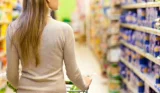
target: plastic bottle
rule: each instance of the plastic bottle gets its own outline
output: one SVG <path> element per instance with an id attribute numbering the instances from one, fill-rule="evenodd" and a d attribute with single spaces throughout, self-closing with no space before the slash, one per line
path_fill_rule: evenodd
<path id="1" fill-rule="evenodd" d="M 138 93 L 144 93 L 144 89 L 145 91 L 144 87 L 145 88 L 144 86 L 144 82 L 141 80 L 139 80 L 138 85 Z"/>
<path id="2" fill-rule="evenodd" d="M 145 26 L 146 16 L 146 14 L 145 9 L 141 9 L 141 19 L 140 19 L 142 27 L 143 26 Z"/>
<path id="3" fill-rule="evenodd" d="M 149 40 L 146 40 L 145 43 L 145 48 L 144 48 L 147 54 L 148 52 L 149 54 L 150 47 Z"/>
<path id="4" fill-rule="evenodd" d="M 154 51 L 155 43 L 155 35 L 151 34 L 150 37 L 150 54 L 153 55 L 154 55 Z"/>
<path id="5" fill-rule="evenodd" d="M 132 22 L 132 13 L 133 12 L 129 11 L 126 16 L 126 19 L 125 19 L 127 23 L 131 24 Z"/>
<path id="6" fill-rule="evenodd" d="M 149 64 L 149 60 L 142 56 L 140 56 L 140 58 L 139 62 L 140 68 L 142 73 L 148 73 L 149 66 L 148 62 Z"/>
<path id="7" fill-rule="evenodd" d="M 154 49 L 154 57 L 158 57 L 160 54 L 160 50 L 159 52 L 160 48 L 160 42 L 158 41 L 156 41 Z"/>
<path id="8" fill-rule="evenodd" d="M 132 51 L 132 63 L 135 67 L 136 59 L 136 52 Z"/>
<path id="9" fill-rule="evenodd" d="M 155 71 L 155 74 L 156 84 L 160 89 L 160 66 L 156 64 L 154 67 Z"/>
<path id="10" fill-rule="evenodd" d="M 154 41 L 154 49 L 153 53 L 154 57 L 158 57 L 160 54 L 160 36 L 155 36 Z"/>
<path id="11" fill-rule="evenodd" d="M 156 83 L 159 88 L 160 86 L 160 74 L 158 72 L 156 75 Z"/>

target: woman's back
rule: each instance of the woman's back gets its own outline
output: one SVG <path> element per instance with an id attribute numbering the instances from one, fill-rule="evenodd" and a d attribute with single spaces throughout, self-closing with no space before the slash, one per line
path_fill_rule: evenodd
<path id="1" fill-rule="evenodd" d="M 49 9 L 56 10 L 58 9 L 58 0 L 23 0 L 23 9 L 22 13 L 19 18 L 10 25 L 8 29 L 7 36 L 7 58 L 8 62 L 7 67 L 7 77 L 10 84 L 18 90 L 18 93 L 65 93 L 66 91 L 64 79 L 63 68 L 63 62 L 66 67 L 67 75 L 72 82 L 78 87 L 82 90 L 88 89 L 91 82 L 91 79 L 87 77 L 84 78 L 85 84 L 76 63 L 74 47 L 74 35 L 71 27 L 64 23 L 53 20 L 49 15 Z M 20 62 L 21 60 L 22 68 L 22 76 L 19 76 L 19 66 Z"/>
<path id="2" fill-rule="evenodd" d="M 70 26 L 69 25 L 55 20 L 50 17 L 48 22 L 43 31 L 39 50 L 40 56 L 40 64 L 36 67 L 34 55 L 33 54 L 29 56 L 29 60 L 28 60 L 30 64 L 27 67 L 22 60 L 22 75 L 18 83 L 18 93 L 64 93 L 66 92 L 65 88 L 65 84 L 63 70 L 63 59 L 66 66 L 67 74 L 72 81 L 79 87 L 83 90 L 87 89 L 86 88 L 79 70 L 76 64 L 75 58 L 74 45 L 74 37 L 73 32 Z M 15 49 L 14 51 L 8 50 L 10 51 L 7 51 L 9 62 L 8 68 L 10 68 L 10 66 L 15 67 L 17 67 L 17 59 L 21 59 L 21 52 L 19 47 L 16 44 L 14 45 Z M 18 24 L 18 21 L 14 21 L 10 26 L 8 30 L 7 41 L 7 46 L 10 47 L 10 40 L 15 32 L 16 28 Z M 11 72 L 12 73 L 17 73 L 12 70 L 13 69 L 8 69 L 8 78 L 12 78 Z M 15 56 L 11 55 L 9 54 L 14 54 Z M 16 51 L 18 53 L 13 53 Z M 13 62 L 11 64 L 10 60 L 11 61 Z"/>

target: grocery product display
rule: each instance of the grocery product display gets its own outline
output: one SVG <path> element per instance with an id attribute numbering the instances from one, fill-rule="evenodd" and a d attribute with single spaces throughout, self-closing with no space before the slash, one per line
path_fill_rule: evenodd
<path id="1" fill-rule="evenodd" d="M 101 65 L 102 71 L 103 76 L 107 77 L 109 81 L 108 88 L 108 92 L 111 93 L 120 93 L 121 91 L 122 80 L 121 79 L 118 62 L 119 62 L 120 58 L 120 51 L 119 47 L 120 43 L 119 41 L 120 37 L 120 24 L 119 20 L 121 12 L 120 3 L 120 1 L 116 0 L 111 0 L 113 1 L 107 0 L 92 0 L 91 6 L 91 10 L 90 17 L 91 15 L 90 21 L 91 19 L 90 26 L 90 44 L 89 44 L 91 48 L 94 52 Z"/>
<path id="2" fill-rule="evenodd" d="M 121 36 L 121 51 L 122 49 L 121 57 L 121 61 L 119 64 L 121 69 L 120 72 L 122 77 L 125 84 L 124 89 L 132 93 L 160 93 L 160 88 L 159 84 L 160 80 L 160 48 L 159 41 L 160 43 L 159 22 L 160 15 L 159 6 L 159 0 L 122 0 L 121 4 L 124 11 L 123 12 L 120 18 L 121 26 L 120 30 Z"/>
<path id="3" fill-rule="evenodd" d="M 109 19 L 108 21 L 103 13 L 103 6 L 100 1 L 101 0 L 92 0 L 91 4 L 90 5 L 90 27 L 89 31 L 90 29 L 89 35 L 90 33 L 89 37 L 90 35 L 89 40 L 90 40 L 89 43 L 90 46 L 97 58 L 100 62 L 102 69 L 104 70 L 106 69 L 106 65 L 104 63 L 105 58 L 106 60 L 106 56 L 105 56 L 107 44 L 106 43 L 107 34 L 106 30 L 107 30 L 109 23 Z"/>
<path id="4" fill-rule="evenodd" d="M 108 70 L 108 77 L 109 81 L 108 88 L 108 93 L 121 93 L 122 77 L 121 79 L 121 77 L 119 73 L 120 73 L 120 68 L 118 64 L 113 64 L 113 63 L 109 65 Z"/>
<path id="5" fill-rule="evenodd" d="M 108 77 L 110 82 L 109 85 L 109 93 L 119 92 L 121 91 L 111 91 L 114 90 L 121 90 L 113 82 L 112 84 L 113 79 L 120 83 L 116 84 L 118 85 L 122 85 L 121 80 L 124 82 L 123 88 L 126 93 L 160 93 L 160 88 L 159 84 L 160 76 L 160 34 L 159 30 L 160 26 L 160 11 L 159 4 L 160 4 L 159 0 L 111 0 L 109 4 L 106 4 L 106 1 L 104 1 L 106 5 L 101 5 L 101 0 L 91 0 L 96 2 L 92 3 L 91 12 L 91 36 L 90 38 L 91 42 L 91 46 L 93 50 L 97 55 L 101 62 L 103 70 L 106 71 Z M 115 70 L 114 65 L 116 65 L 119 64 L 120 70 Z M 121 79 L 117 79 L 119 76 L 118 72 L 122 76 Z M 118 46 L 120 45 L 121 53 L 120 53 Z M 119 59 L 119 54 L 121 54 L 121 58 Z M 120 5 L 123 11 L 121 14 L 121 10 Z M 102 18 L 106 21 L 101 21 Z"/>
<path id="6" fill-rule="evenodd" d="M 117 48 L 119 45 L 119 32 L 120 24 L 118 20 L 119 20 L 120 14 L 120 9 L 115 6 L 121 3 L 113 0 L 111 3 L 110 0 L 92 0 L 90 6 L 90 31 L 89 36 L 90 40 L 89 44 L 90 46 L 97 58 L 100 62 L 103 72 L 104 74 L 106 71 L 107 65 L 107 61 L 109 60 L 111 61 L 118 62 L 116 58 L 111 58 L 111 54 L 115 51 L 110 49 L 113 47 Z M 113 5 L 109 6 L 109 4 L 110 3 Z M 111 50 L 108 50 L 109 49 Z"/>
<path id="7" fill-rule="evenodd" d="M 111 4 L 108 10 L 107 11 L 107 18 L 110 22 L 109 26 L 107 30 L 107 44 L 108 46 L 106 50 L 106 56 L 107 56 L 106 60 L 108 65 L 107 72 L 107 76 L 109 81 L 108 88 L 108 93 L 121 93 L 122 91 L 121 87 L 122 85 L 122 79 L 120 73 L 119 75 L 120 71 L 120 68 L 118 64 L 120 59 L 120 56 L 121 52 L 119 47 L 120 43 L 119 41 L 120 37 L 120 24 L 119 20 L 121 12 L 120 1 L 116 0 L 112 0 L 111 2 L 110 0 L 110 4 Z"/>

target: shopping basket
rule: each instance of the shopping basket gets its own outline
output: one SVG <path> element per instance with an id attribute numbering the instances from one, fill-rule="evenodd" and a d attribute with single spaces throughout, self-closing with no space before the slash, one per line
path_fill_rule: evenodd
<path id="1" fill-rule="evenodd" d="M 66 83 L 67 93 L 88 93 L 88 91 L 82 91 L 75 86 L 71 81 L 66 81 Z"/>

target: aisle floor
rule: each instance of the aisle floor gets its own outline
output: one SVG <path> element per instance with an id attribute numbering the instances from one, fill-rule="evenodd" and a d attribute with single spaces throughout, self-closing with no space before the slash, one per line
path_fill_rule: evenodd
<path id="1" fill-rule="evenodd" d="M 88 47 L 87 47 L 83 45 L 76 44 L 76 53 L 77 63 L 83 75 L 90 75 L 94 74 L 93 76 L 93 80 L 89 90 L 89 93 L 108 93 L 107 86 L 107 79 L 101 77 L 100 65 L 99 64 L 95 57 Z M 6 93 L 13 93 L 9 88 Z"/>
<path id="2" fill-rule="evenodd" d="M 94 74 L 93 76 L 93 80 L 89 90 L 89 93 L 108 93 L 107 84 L 107 79 L 101 77 L 101 72 L 99 63 L 96 59 L 94 54 L 93 54 L 89 48 L 83 45 L 80 45 L 76 44 L 76 52 L 77 62 L 80 69 L 82 73 L 83 74 L 87 75 L 88 74 Z"/>

